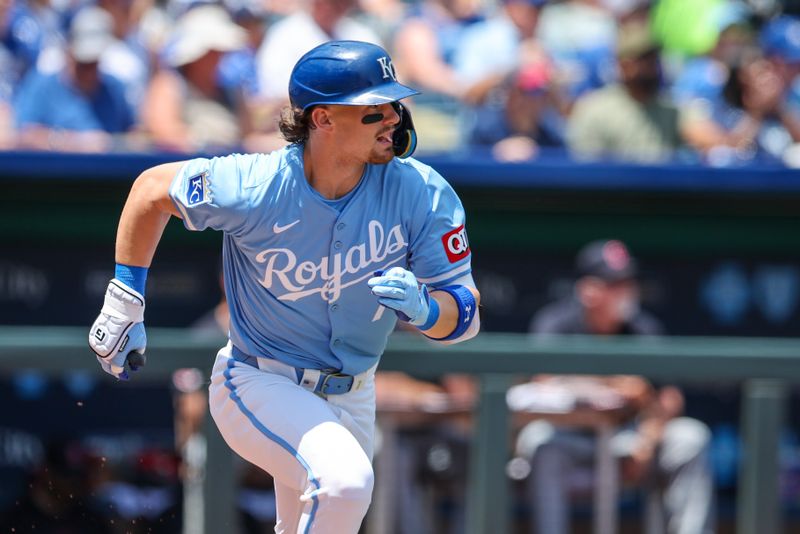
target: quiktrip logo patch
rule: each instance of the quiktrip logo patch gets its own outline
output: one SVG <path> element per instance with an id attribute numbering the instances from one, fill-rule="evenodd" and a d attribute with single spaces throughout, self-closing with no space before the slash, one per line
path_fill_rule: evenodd
<path id="1" fill-rule="evenodd" d="M 470 253 L 469 245 L 464 224 L 443 235 L 441 239 L 447 256 L 450 263 L 455 263 L 467 257 Z"/>
<path id="2" fill-rule="evenodd" d="M 192 207 L 207 203 L 211 201 L 210 193 L 207 181 L 207 173 L 203 172 L 188 179 L 188 188 L 186 196 L 186 207 Z"/>

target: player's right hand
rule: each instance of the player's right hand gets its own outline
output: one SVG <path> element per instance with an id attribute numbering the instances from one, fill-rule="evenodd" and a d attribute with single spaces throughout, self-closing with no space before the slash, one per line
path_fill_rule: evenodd
<path id="1" fill-rule="evenodd" d="M 377 296 L 380 304 L 394 310 L 398 315 L 400 319 L 416 326 L 422 325 L 427 321 L 430 310 L 430 298 L 427 288 L 424 284 L 420 285 L 412 272 L 400 267 L 393 267 L 384 272 L 377 272 L 367 282 L 373 294 Z"/>
<path id="2" fill-rule="evenodd" d="M 94 351 L 103 370 L 121 380 L 129 379 L 126 367 L 132 371 L 138 370 L 145 362 L 146 336 L 143 321 L 145 302 L 143 296 L 117 279 L 112 279 L 107 287 L 103 308 L 91 328 L 89 334 L 89 346 Z"/>

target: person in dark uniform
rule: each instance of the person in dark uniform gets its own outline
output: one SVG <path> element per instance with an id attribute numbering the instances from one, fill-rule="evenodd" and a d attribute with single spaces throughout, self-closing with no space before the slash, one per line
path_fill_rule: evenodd
<path id="1" fill-rule="evenodd" d="M 664 330 L 660 320 L 639 307 L 639 284 L 637 278 L 637 263 L 630 255 L 625 245 L 617 240 L 601 240 L 590 243 L 579 252 L 576 261 L 577 279 L 574 286 L 574 296 L 545 306 L 532 319 L 529 331 L 536 334 L 581 334 L 614 335 L 620 334 L 655 335 L 663 334 Z"/>
<path id="2" fill-rule="evenodd" d="M 636 376 L 535 376 L 528 386 L 555 388 L 576 407 L 604 410 L 614 409 L 621 414 L 620 425 L 611 442 L 612 453 L 619 459 L 623 484 L 640 486 L 655 496 L 663 531 L 672 534 L 701 534 L 713 532 L 713 479 L 708 454 L 710 431 L 704 423 L 681 415 L 684 403 L 682 393 L 675 386 L 654 387 L 643 378 Z M 616 239 L 590 242 L 578 254 L 576 261 L 577 276 L 572 297 L 543 307 L 532 319 L 529 331 L 537 337 L 549 334 L 622 335 L 655 335 L 664 333 L 659 320 L 639 307 L 638 265 L 624 244 Z M 516 455 L 530 461 L 531 471 L 528 487 L 534 513 L 532 527 L 537 533 L 562 534 L 569 532 L 569 496 L 582 486 L 593 486 L 592 470 L 596 437 L 592 431 L 559 426 L 537 419 L 523 428 L 517 439 Z"/>

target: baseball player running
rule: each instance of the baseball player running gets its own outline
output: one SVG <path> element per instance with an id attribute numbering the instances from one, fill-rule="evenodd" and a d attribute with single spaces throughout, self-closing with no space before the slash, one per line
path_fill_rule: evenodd
<path id="1" fill-rule="evenodd" d="M 189 230 L 217 229 L 223 232 L 224 279 L 231 318 L 228 344 L 218 352 L 209 387 L 210 411 L 223 437 L 236 453 L 271 474 L 275 481 L 278 533 L 356 533 L 369 506 L 373 484 L 372 456 L 375 410 L 374 371 L 397 319 L 410 323 L 431 339 L 445 344 L 463 341 L 477 335 L 479 294 L 472 279 L 464 210 L 455 192 L 435 170 L 409 157 L 417 140 L 408 110 L 399 101 L 418 92 L 398 83 L 390 57 L 380 46 L 356 41 L 333 41 L 312 49 L 295 64 L 289 85 L 290 103 L 279 124 L 289 146 L 269 154 L 234 155 L 166 164 L 146 170 L 135 181 L 121 216 L 117 233 L 115 278 L 108 285 L 103 308 L 89 333 L 89 343 L 104 370 L 121 380 L 144 363 L 146 338 L 143 324 L 147 270 L 169 216 L 178 216 Z"/>

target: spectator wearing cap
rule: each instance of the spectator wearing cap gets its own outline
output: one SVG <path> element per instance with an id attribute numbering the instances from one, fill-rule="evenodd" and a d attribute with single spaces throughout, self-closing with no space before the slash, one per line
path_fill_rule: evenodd
<path id="1" fill-rule="evenodd" d="M 762 29 L 760 38 L 761 52 L 753 46 L 743 48 L 726 66 L 724 79 L 716 98 L 695 98 L 685 103 L 682 114 L 681 129 L 688 143 L 702 153 L 707 162 L 716 166 L 747 164 L 753 161 L 781 161 L 789 149 L 800 140 L 800 99 L 793 94 L 792 85 L 800 69 L 800 20 L 789 17 L 781 17 L 769 23 Z"/>
<path id="2" fill-rule="evenodd" d="M 229 99 L 219 82 L 218 69 L 223 54 L 241 49 L 246 45 L 245 31 L 233 22 L 225 9 L 218 5 L 202 4 L 190 9 L 177 20 L 172 36 L 163 51 L 163 65 L 153 77 L 147 91 L 142 112 L 143 125 L 157 149 L 189 153 L 201 151 L 212 152 L 240 147 L 244 133 L 242 126 L 243 109 Z"/>
<path id="3" fill-rule="evenodd" d="M 682 144 L 679 128 L 678 111 L 671 103 L 661 96 L 661 71 L 658 46 L 647 25 L 639 22 L 633 22 L 622 26 L 619 31 L 616 44 L 616 54 L 620 82 L 587 94 L 577 101 L 567 123 L 567 143 L 573 155 L 580 159 L 612 159 L 643 163 L 663 162 L 673 158 Z"/>
<path id="4" fill-rule="evenodd" d="M 462 86 L 458 81 L 452 63 L 456 51 L 460 48 L 464 32 L 470 27 L 483 19 L 479 3 L 473 0 L 428 0 L 413 7 L 406 18 L 396 31 L 394 42 L 394 63 L 398 73 L 407 83 L 419 87 L 425 91 L 456 98 L 461 96 Z"/>
<path id="5" fill-rule="evenodd" d="M 681 415 L 684 403 L 682 394 L 675 386 L 654 387 L 640 376 L 536 376 L 531 382 L 551 386 L 589 407 L 607 407 L 613 404 L 619 416 L 620 426 L 611 442 L 612 451 L 620 462 L 622 480 L 629 486 L 644 488 L 658 505 L 661 532 L 669 534 L 709 534 L 713 532 L 714 514 L 713 480 L 708 457 L 710 431 L 704 423 Z M 576 260 L 577 277 L 572 296 L 542 308 L 531 321 L 530 332 L 536 337 L 553 334 L 575 334 L 605 336 L 629 335 L 646 336 L 663 333 L 660 321 L 639 307 L 638 266 L 625 245 L 617 240 L 600 240 L 588 244 L 579 251 Z M 570 532 L 570 495 L 592 489 L 581 486 L 580 481 L 594 481 L 591 473 L 594 460 L 595 438 L 593 434 L 539 420 L 528 424 L 520 433 L 516 445 L 516 456 L 529 460 L 531 467 L 527 488 L 533 503 L 534 521 L 532 531 L 541 534 L 565 534 Z"/>
<path id="6" fill-rule="evenodd" d="M 98 6 L 106 10 L 112 17 L 112 32 L 115 39 L 102 54 L 100 60 L 100 70 L 122 81 L 125 85 L 128 102 L 138 114 L 153 67 L 153 56 L 146 43 L 142 19 L 152 0 L 96 0 Z"/>
<path id="7" fill-rule="evenodd" d="M 462 97 L 470 103 L 481 103 L 489 90 L 520 66 L 522 56 L 521 51 L 522 43 L 534 38 L 541 8 L 548 0 L 503 0 L 502 6 L 494 16 L 482 22 L 473 25 L 464 32 L 461 45 L 455 53 L 453 63 L 459 83 L 466 86 Z"/>
<path id="8" fill-rule="evenodd" d="M 268 22 L 276 13 L 267 10 L 263 2 L 256 0 L 231 0 L 227 3 L 234 22 L 245 30 L 246 42 L 244 47 L 223 55 L 218 68 L 218 80 L 228 102 L 234 102 L 240 116 L 243 130 L 243 149 L 248 152 L 267 152 L 284 146 L 285 142 L 279 134 L 275 117 L 278 112 L 275 103 L 262 99 L 260 90 L 256 55 L 268 28 Z"/>
<path id="9" fill-rule="evenodd" d="M 425 0 L 408 6 L 405 17 L 398 25 L 393 37 L 393 60 L 398 76 L 403 82 L 422 89 L 422 93 L 414 98 L 413 107 L 415 125 L 420 139 L 425 139 L 425 149 L 432 151 L 450 151 L 463 141 L 462 126 L 459 121 L 462 109 L 461 98 L 466 86 L 459 81 L 453 62 L 456 54 L 462 45 L 463 37 L 469 28 L 484 20 L 483 13 L 484 7 L 479 0 Z"/>
<path id="10" fill-rule="evenodd" d="M 292 68 L 300 57 L 314 47 L 330 40 L 357 40 L 381 44 L 380 38 L 372 29 L 350 16 L 357 6 L 357 0 L 302 0 L 300 9 L 271 26 L 267 32 L 264 40 L 257 53 L 257 65 L 261 97 L 268 101 L 280 101 L 281 107 L 288 98 L 287 89 Z"/>
<path id="11" fill-rule="evenodd" d="M 530 160 L 538 156 L 540 147 L 547 149 L 564 147 L 563 121 L 558 110 L 558 98 L 552 85 L 553 65 L 535 41 L 530 40 L 523 44 L 523 61 L 519 68 L 511 73 L 492 92 L 485 103 L 476 108 L 476 119 L 469 135 L 469 144 L 474 147 L 489 147 L 495 160 L 509 162 Z"/>
<path id="12" fill-rule="evenodd" d="M 4 31 L 0 32 L 0 39 L 14 58 L 13 75 L 21 80 L 32 69 L 37 69 L 51 74 L 62 65 L 61 51 L 66 45 L 65 25 L 64 14 L 57 10 L 56 3 L 49 0 L 10 1 Z"/>
<path id="13" fill-rule="evenodd" d="M 90 152 L 106 151 L 114 147 L 114 136 L 120 137 L 131 130 L 134 125 L 133 113 L 125 97 L 125 89 L 121 82 L 99 70 L 98 63 L 101 55 L 113 40 L 110 15 L 102 8 L 88 7 L 83 9 L 74 17 L 70 29 L 66 61 L 61 71 L 50 75 L 34 70 L 27 75 L 16 94 L 15 108 L 20 147 L 24 148 Z"/>
<path id="14" fill-rule="evenodd" d="M 754 46 L 755 32 L 751 26 L 750 21 L 752 14 L 748 6 L 739 0 L 721 3 L 715 11 L 715 19 L 719 32 L 714 47 L 706 54 L 696 56 L 687 60 L 676 77 L 671 90 L 675 102 L 680 106 L 691 105 L 692 101 L 700 99 L 706 107 L 722 98 L 722 92 L 729 75 L 731 68 L 739 64 L 744 54 Z"/>
<path id="15" fill-rule="evenodd" d="M 569 0 L 549 3 L 543 7 L 536 35 L 553 61 L 555 82 L 564 96 L 566 106 L 571 106 L 582 94 L 602 87 L 614 81 L 615 74 L 614 49 L 617 30 L 617 23 L 611 4 L 619 12 L 631 10 L 641 2 L 632 4 L 630 0 L 612 2 L 592 0 Z M 565 109 L 563 113 L 568 114 L 569 109 Z"/>
<path id="16" fill-rule="evenodd" d="M 462 105 L 458 110 L 464 146 L 475 146 L 474 139 L 480 128 L 487 115 L 495 115 L 495 122 L 501 116 L 507 94 L 514 75 L 520 70 L 531 50 L 542 52 L 535 37 L 540 11 L 546 0 L 503 0 L 496 13 L 484 21 L 472 25 L 464 31 L 460 46 L 454 53 L 453 66 L 460 89 Z M 533 149 L 529 147 L 528 156 L 533 156 Z M 489 129 L 497 129 L 488 124 Z M 522 156 L 515 159 L 527 159 Z"/>
<path id="17" fill-rule="evenodd" d="M 232 16 L 232 20 L 245 31 L 246 37 L 245 46 L 224 55 L 219 65 L 219 74 L 224 90 L 241 93 L 239 97 L 254 98 L 259 93 L 256 63 L 256 52 L 264 37 L 270 12 L 265 9 L 263 2 L 256 0 L 230 0 L 227 5 Z"/>
<path id="18" fill-rule="evenodd" d="M 784 86 L 783 101 L 779 104 L 778 111 L 783 123 L 796 143 L 800 138 L 797 134 L 797 119 L 800 112 L 800 20 L 795 16 L 780 16 L 762 29 L 760 41 L 765 56 L 771 63 Z"/>

